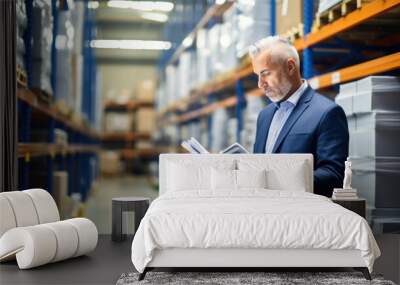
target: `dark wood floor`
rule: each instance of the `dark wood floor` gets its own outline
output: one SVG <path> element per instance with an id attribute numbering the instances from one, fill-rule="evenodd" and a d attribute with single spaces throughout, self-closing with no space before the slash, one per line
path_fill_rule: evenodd
<path id="1" fill-rule="evenodd" d="M 19 270 L 16 261 L 0 264 L 0 285 L 23 284 L 115 284 L 122 273 L 131 272 L 135 271 L 130 259 L 131 237 L 124 242 L 118 243 L 112 242 L 110 235 L 100 235 L 98 245 L 95 251 L 86 256 L 84 256 L 27 270 Z M 377 260 L 373 271 L 384 275 L 385 279 L 391 280 L 398 284 L 400 279 L 399 272 L 400 240 L 399 235 L 387 235 L 376 238 L 382 252 L 382 257 Z M 333 271 L 343 271 L 337 269 L 330 269 Z M 304 271 L 313 271 L 311 268 Z M 321 271 L 331 271 L 327 269 Z"/>
<path id="2" fill-rule="evenodd" d="M 122 273 L 131 272 L 135 270 L 132 264 L 130 256 L 131 239 L 127 239 L 124 243 L 112 243 L 109 235 L 100 235 L 98 245 L 95 251 L 86 256 L 59 262 L 28 270 L 19 270 L 16 262 L 12 262 L 0 264 L 0 285 L 17 284 L 115 284 Z M 145 178 L 131 177 L 123 177 L 125 178 L 109 179 L 99 181 L 97 190 L 92 192 L 87 203 L 87 217 L 93 221 L 101 234 L 106 234 L 111 232 L 111 201 L 112 197 L 126 196 L 137 196 L 154 197 L 158 194 L 149 187 Z M 400 235 L 385 235 L 376 237 L 377 241 L 382 252 L 382 256 L 377 260 L 373 270 L 377 273 L 383 274 L 385 278 L 400 284 Z"/>
<path id="3" fill-rule="evenodd" d="M 131 239 L 127 239 L 126 241 L 119 243 L 112 242 L 109 235 L 100 235 L 98 245 L 95 251 L 94 251 L 87 256 L 83 256 L 27 270 L 19 270 L 15 261 L 0 264 L 0 285 L 19 284 L 97 284 L 115 284 L 122 273 L 135 271 L 130 258 Z"/>

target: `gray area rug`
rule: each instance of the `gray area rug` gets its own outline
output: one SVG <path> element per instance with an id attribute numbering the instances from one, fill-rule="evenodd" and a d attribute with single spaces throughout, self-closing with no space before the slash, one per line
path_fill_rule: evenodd
<path id="1" fill-rule="evenodd" d="M 224 285 L 239 284 L 288 284 L 323 284 L 332 285 L 363 284 L 396 285 L 393 282 L 385 280 L 379 275 L 372 275 L 373 281 L 366 280 L 361 273 L 357 272 L 148 272 L 144 280 L 138 281 L 139 273 L 132 273 L 122 274 L 116 285 L 151 284 L 170 284 L 174 285 L 195 284 L 211 284 L 215 285 L 220 284 Z"/>

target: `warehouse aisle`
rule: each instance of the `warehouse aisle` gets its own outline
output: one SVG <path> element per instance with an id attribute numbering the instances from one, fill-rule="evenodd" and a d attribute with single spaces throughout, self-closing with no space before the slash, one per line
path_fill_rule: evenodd
<path id="1" fill-rule="evenodd" d="M 158 192 L 151 188 L 150 184 L 145 176 L 121 176 L 123 177 L 101 178 L 95 182 L 86 206 L 86 216 L 93 221 L 96 225 L 100 234 L 111 234 L 111 229 L 112 197 L 134 196 L 147 197 L 153 199 L 158 196 Z M 130 230 L 129 226 L 127 230 Z"/>

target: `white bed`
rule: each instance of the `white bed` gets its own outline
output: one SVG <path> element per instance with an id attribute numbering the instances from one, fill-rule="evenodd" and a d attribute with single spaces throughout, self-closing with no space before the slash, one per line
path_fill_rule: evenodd
<path id="1" fill-rule="evenodd" d="M 147 270 L 157 267 L 347 267 L 361 268 L 367 279 L 373 267 L 374 260 L 381 255 L 367 222 L 360 216 L 331 202 L 328 198 L 313 194 L 313 156 L 308 154 L 290 155 L 267 155 L 263 154 L 217 155 L 162 154 L 160 158 L 160 197 L 153 202 L 141 223 L 132 243 L 132 261 L 137 270 L 142 273 L 139 279 L 143 279 Z"/>

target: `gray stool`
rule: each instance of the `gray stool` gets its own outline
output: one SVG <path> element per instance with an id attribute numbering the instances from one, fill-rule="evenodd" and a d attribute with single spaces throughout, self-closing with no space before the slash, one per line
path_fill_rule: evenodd
<path id="1" fill-rule="evenodd" d="M 130 211 L 135 211 L 135 232 L 138 228 L 141 220 L 144 216 L 149 206 L 150 202 L 150 198 L 138 197 L 119 197 L 117 198 L 112 198 L 112 241 L 122 241 L 126 239 L 126 234 L 122 234 L 122 216 L 123 212 Z"/>

